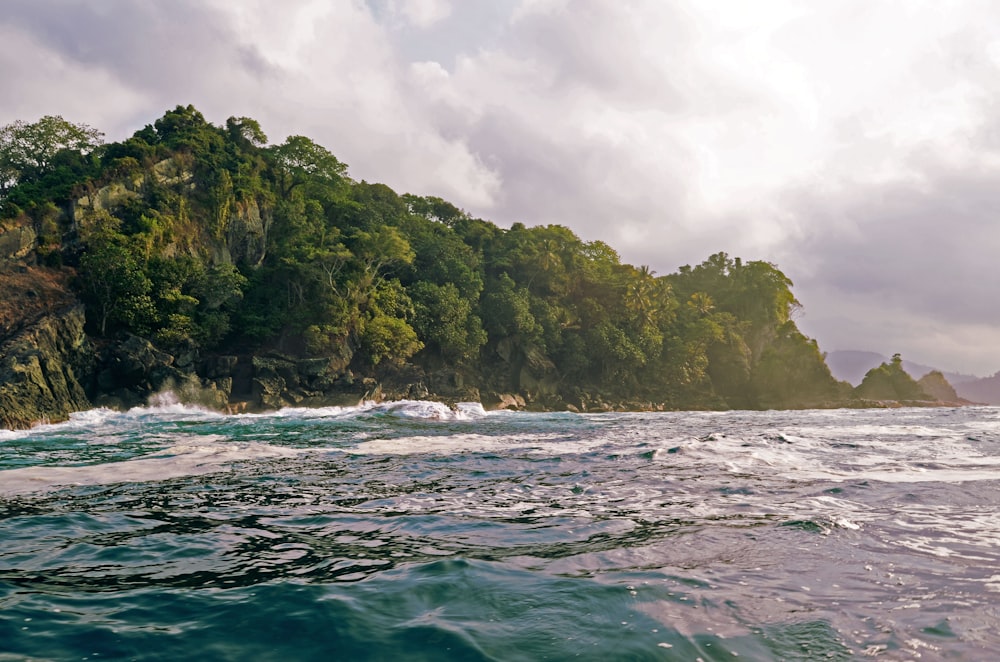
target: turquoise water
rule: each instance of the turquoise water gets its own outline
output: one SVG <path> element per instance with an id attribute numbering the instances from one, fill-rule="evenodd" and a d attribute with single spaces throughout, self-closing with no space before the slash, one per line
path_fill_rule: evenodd
<path id="1" fill-rule="evenodd" d="M 629 414 L 489 413 L 470 403 L 453 410 L 436 403 L 401 402 L 347 409 L 285 410 L 268 415 L 226 416 L 170 404 L 119 413 L 95 409 L 64 423 L 0 436 L 0 660 L 769 660 L 987 660 L 1000 653 L 1000 408 Z"/>

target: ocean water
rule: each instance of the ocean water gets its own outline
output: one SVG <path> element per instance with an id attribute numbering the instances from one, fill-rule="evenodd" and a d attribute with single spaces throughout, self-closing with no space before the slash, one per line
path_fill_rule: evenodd
<path id="1" fill-rule="evenodd" d="M 127 412 L 89 411 L 63 423 L 18 432 L 0 431 L 0 660 L 857 660 L 1000 660 L 1000 408 L 598 414 L 485 412 L 478 406 L 412 402 L 228 416 L 165 402 Z"/>

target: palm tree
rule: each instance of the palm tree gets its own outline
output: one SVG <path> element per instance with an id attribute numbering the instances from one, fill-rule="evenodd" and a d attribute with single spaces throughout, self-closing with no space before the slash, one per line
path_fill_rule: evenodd
<path id="1" fill-rule="evenodd" d="M 651 324 L 655 321 L 656 315 L 660 309 L 660 303 L 656 298 L 657 282 L 654 276 L 655 272 L 650 269 L 648 265 L 642 265 L 636 272 L 633 278 L 627 285 L 624 303 L 627 310 L 643 325 Z"/>

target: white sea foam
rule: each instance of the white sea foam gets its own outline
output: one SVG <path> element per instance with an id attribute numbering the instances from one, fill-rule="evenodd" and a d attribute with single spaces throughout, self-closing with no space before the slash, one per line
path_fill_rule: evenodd
<path id="1" fill-rule="evenodd" d="M 166 449 L 130 460 L 93 465 L 75 466 L 53 466 L 47 465 L 12 469 L 0 471 L 0 494 L 9 495 L 48 491 L 59 486 L 76 486 L 153 481 L 230 471 L 243 462 L 295 456 L 308 451 L 252 442 L 230 442 L 220 435 L 183 437 Z"/>
<path id="2" fill-rule="evenodd" d="M 71 413 L 68 420 L 60 423 L 43 423 L 26 430 L 12 430 L 0 429 L 0 444 L 4 441 L 81 429 L 95 429 L 110 425 L 127 425 L 132 422 L 161 418 L 173 420 L 219 420 L 229 418 L 235 420 L 246 420 L 276 418 L 295 419 L 353 418 L 371 414 L 392 416 L 401 418 L 451 421 L 476 420 L 490 415 L 479 402 L 459 402 L 453 408 L 440 402 L 407 400 L 386 402 L 366 401 L 354 406 L 308 407 L 289 407 L 269 412 L 230 415 L 197 405 L 183 403 L 170 391 L 155 395 L 148 405 L 134 407 L 124 412 L 106 408 L 97 408 L 80 412 Z"/>
<path id="3" fill-rule="evenodd" d="M 495 436 L 476 434 L 452 434 L 445 436 L 411 436 L 388 439 L 374 439 L 362 442 L 348 451 L 353 454 L 370 454 L 401 455 L 425 453 L 444 454 L 452 454 L 470 452 L 499 452 L 514 449 L 529 449 L 551 454 L 578 452 L 604 442 L 597 441 L 589 443 L 577 441 L 566 441 L 565 436 L 559 433 L 538 433 L 513 436 Z"/>
<path id="4" fill-rule="evenodd" d="M 432 401 L 401 400 L 384 402 L 372 401 L 365 401 L 355 406 L 308 407 L 288 407 L 269 412 L 241 414 L 237 417 L 246 419 L 263 418 L 298 418 L 303 419 L 344 418 L 348 419 L 368 415 L 384 415 L 410 419 L 443 420 L 474 420 L 490 415 L 478 402 L 459 402 L 452 408 L 443 403 Z"/>
<path id="5" fill-rule="evenodd" d="M 653 456 L 655 461 L 678 466 L 719 465 L 734 474 L 774 475 L 796 481 L 827 480 L 872 480 L 901 483 L 996 480 L 1000 475 L 1000 457 L 986 454 L 969 444 L 964 426 L 934 428 L 924 425 L 902 426 L 860 424 L 856 426 L 804 427 L 779 428 L 750 435 L 734 432 L 712 433 L 696 439 L 672 440 L 664 444 Z"/>
<path id="6" fill-rule="evenodd" d="M 12 430 L 0 428 L 0 443 L 12 440 L 15 440 L 23 438 L 32 434 L 32 430 Z"/>
<path id="7" fill-rule="evenodd" d="M 487 415 L 481 404 L 477 403 L 460 403 L 454 408 L 439 402 L 431 401 L 402 400 L 380 403 L 373 406 L 368 411 L 402 418 L 432 420 L 473 420 Z"/>
<path id="8" fill-rule="evenodd" d="M 109 420 L 122 417 L 123 413 L 105 408 L 99 408 L 85 411 L 71 413 L 67 421 L 56 423 L 41 423 L 25 430 L 0 430 L 0 441 L 8 439 L 15 439 L 57 433 L 62 430 L 70 430 L 84 428 L 93 428 L 104 424 Z"/>
<path id="9" fill-rule="evenodd" d="M 360 405 L 343 407 L 338 406 L 322 407 L 288 407 L 266 412 L 239 414 L 235 415 L 235 419 L 247 419 L 245 420 L 276 418 L 285 419 L 301 419 L 305 420 L 330 418 L 349 417 L 370 409 L 371 405 L 365 403 Z"/>
<path id="10" fill-rule="evenodd" d="M 490 415 L 485 410 L 482 404 L 478 402 L 458 402 L 455 407 L 457 414 L 470 418 L 475 418 L 484 417 Z"/>

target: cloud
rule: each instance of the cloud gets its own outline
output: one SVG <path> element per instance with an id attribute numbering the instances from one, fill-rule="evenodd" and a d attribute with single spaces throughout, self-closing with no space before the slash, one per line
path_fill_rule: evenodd
<path id="1" fill-rule="evenodd" d="M 984 350 L 1000 344 L 1000 310 L 988 302 L 994 300 L 998 279 L 995 255 L 1000 254 L 1000 225 L 990 221 L 1000 202 L 1000 194 L 995 185 L 1000 168 L 962 168 L 930 158 L 927 162 L 910 164 L 921 176 L 823 194 L 801 190 L 791 204 L 799 217 L 810 219 L 807 232 L 785 249 L 784 265 L 800 273 L 797 283 L 800 296 L 824 302 L 814 313 L 807 310 L 807 329 L 814 332 L 828 349 L 863 347 L 911 355 L 934 356 L 946 348 L 955 366 L 971 372 L 984 373 Z"/>
<path id="2" fill-rule="evenodd" d="M 385 182 L 400 192 L 439 195 L 477 215 L 501 223 L 557 223 L 618 248 L 625 260 L 666 273 L 720 250 L 749 259 L 774 260 L 797 284 L 796 292 L 807 308 L 802 324 L 828 348 L 898 350 L 914 360 L 970 369 L 976 344 L 995 347 L 1000 320 L 986 304 L 999 279 L 990 268 L 998 249 L 993 212 L 999 201 L 990 188 L 1000 168 L 1000 6 L 983 0 L 804 3 L 795 0 L 707 3 L 688 0 L 495 0 L 486 4 L 437 0 L 258 0 L 161 3 L 150 0 L 8 0 L 0 17 L 0 70 L 6 72 L 0 122 L 57 114 L 103 128 L 111 139 L 122 138 L 177 104 L 192 103 L 218 124 L 230 115 L 255 117 L 275 142 L 291 134 L 309 135 L 350 165 L 353 177 Z"/>
<path id="3" fill-rule="evenodd" d="M 391 13 L 404 17 L 411 25 L 420 28 L 427 28 L 447 18 L 452 12 L 451 3 L 447 0 L 390 0 L 389 5 Z"/>
<path id="4" fill-rule="evenodd" d="M 20 119 L 31 122 L 47 114 L 64 114 L 69 120 L 86 122 L 101 128 L 126 120 L 146 103 L 144 98 L 123 85 L 112 75 L 101 69 L 91 67 L 52 51 L 30 34 L 7 25 L 0 24 L 0 70 L 4 71 L 5 100 L 0 104 L 0 125 Z"/>

